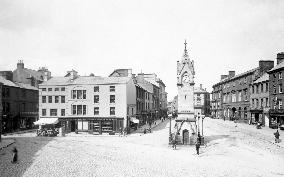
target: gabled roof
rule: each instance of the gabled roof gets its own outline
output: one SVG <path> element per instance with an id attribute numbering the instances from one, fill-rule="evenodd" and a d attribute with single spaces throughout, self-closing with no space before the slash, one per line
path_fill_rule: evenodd
<path id="1" fill-rule="evenodd" d="M 284 62 L 282 62 L 280 63 L 267 72 L 268 73 L 270 73 L 279 69 L 280 69 L 284 68 Z"/>

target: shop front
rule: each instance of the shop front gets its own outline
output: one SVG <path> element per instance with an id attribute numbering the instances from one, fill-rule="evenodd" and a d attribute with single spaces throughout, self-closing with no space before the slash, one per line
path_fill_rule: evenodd
<path id="1" fill-rule="evenodd" d="M 272 128 L 276 128 L 284 126 L 284 110 L 282 109 L 270 109 L 269 114 L 269 127 Z"/>
<path id="2" fill-rule="evenodd" d="M 85 118 L 76 117 L 72 118 L 60 118 L 60 121 L 63 128 L 64 126 L 65 132 L 88 132 L 92 134 L 98 134 L 107 133 L 111 134 L 118 133 L 123 129 L 123 124 L 124 118 L 114 117 L 97 117 Z"/>
<path id="3" fill-rule="evenodd" d="M 250 110 L 251 114 L 251 118 L 249 122 L 249 124 L 257 124 L 258 122 L 262 124 L 263 126 L 265 123 L 264 117 L 263 110 L 256 109 L 254 110 Z"/>

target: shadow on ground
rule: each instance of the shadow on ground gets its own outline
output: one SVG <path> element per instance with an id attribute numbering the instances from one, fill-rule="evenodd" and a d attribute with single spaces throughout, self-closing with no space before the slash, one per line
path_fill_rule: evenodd
<path id="1" fill-rule="evenodd" d="M 206 144 L 212 142 L 210 141 L 214 141 L 220 139 L 228 138 L 231 136 L 227 135 L 213 135 L 209 136 L 205 136 L 204 139 L 204 140 Z"/>
<path id="2" fill-rule="evenodd" d="M 15 139 L 15 143 L 12 145 L 0 151 L 0 171 L 1 177 L 22 176 L 23 176 L 25 172 L 33 163 L 37 155 L 38 150 L 39 151 L 54 138 L 52 137 L 24 137 L 18 136 L 20 137 L 13 137 L 11 138 Z M 18 151 L 18 161 L 15 165 L 11 163 L 12 155 L 12 150 L 15 146 L 16 147 Z"/>

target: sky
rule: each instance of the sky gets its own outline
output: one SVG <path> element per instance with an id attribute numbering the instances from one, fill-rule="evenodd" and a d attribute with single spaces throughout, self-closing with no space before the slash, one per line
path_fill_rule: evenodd
<path id="1" fill-rule="evenodd" d="M 135 73 L 155 73 L 165 83 L 169 102 L 177 94 L 176 77 L 176 62 L 182 58 L 184 47 L 184 39 L 188 43 L 187 47 L 190 58 L 195 63 L 195 86 L 203 85 L 208 91 L 212 91 L 212 85 L 220 81 L 220 75 L 225 74 L 232 70 L 239 74 L 253 68 L 258 67 L 258 60 L 273 60 L 276 65 L 276 54 L 284 51 L 284 1 L 278 0 L 189 0 L 170 1 L 166 0 L 61 0 L 0 0 L 0 70 L 15 70 L 18 60 L 23 60 L 26 68 L 37 70 L 40 67 L 47 67 L 51 72 L 53 76 L 63 76 L 71 69 L 78 71 L 79 75 L 88 75 L 92 73 L 98 76 L 108 76 L 114 69 L 129 68 Z"/>

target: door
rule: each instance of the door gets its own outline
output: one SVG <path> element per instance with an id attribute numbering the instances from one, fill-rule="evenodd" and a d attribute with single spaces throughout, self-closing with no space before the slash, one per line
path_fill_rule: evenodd
<path id="1" fill-rule="evenodd" d="M 71 123 L 71 132 L 75 132 L 76 127 L 76 123 L 75 120 L 72 120 Z"/>

